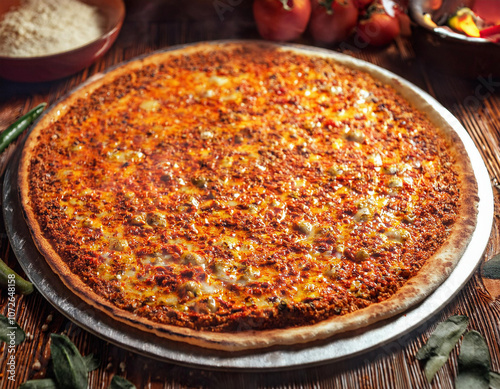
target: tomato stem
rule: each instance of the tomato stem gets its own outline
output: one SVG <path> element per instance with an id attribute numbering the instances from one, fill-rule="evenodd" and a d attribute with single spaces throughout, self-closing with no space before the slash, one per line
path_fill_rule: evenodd
<path id="1" fill-rule="evenodd" d="M 327 14 L 331 15 L 332 13 L 333 15 L 333 9 L 332 5 L 335 0 L 320 0 L 319 3 L 322 6 L 326 9 Z"/>
<path id="2" fill-rule="evenodd" d="M 287 11 L 291 11 L 293 7 L 293 0 L 280 0 L 283 6 L 283 9 Z M 291 5 L 288 4 L 291 3 Z"/>

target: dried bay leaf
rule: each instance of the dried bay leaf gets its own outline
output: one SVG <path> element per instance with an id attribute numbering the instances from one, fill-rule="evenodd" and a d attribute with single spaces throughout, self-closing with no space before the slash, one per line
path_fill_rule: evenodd
<path id="1" fill-rule="evenodd" d="M 429 338 L 425 345 L 420 348 L 416 355 L 417 360 L 421 361 L 425 361 L 425 374 L 428 382 L 431 382 L 437 372 L 447 361 L 450 353 L 466 329 L 469 321 L 467 317 L 462 315 L 454 315 L 439 324 Z"/>
<path id="2" fill-rule="evenodd" d="M 18 389 L 58 389 L 58 387 L 55 380 L 51 378 L 47 378 L 45 379 L 41 379 L 31 380 L 24 383 L 20 385 Z"/>
<path id="3" fill-rule="evenodd" d="M 22 384 L 19 389 L 58 389 L 71 387 L 72 388 L 87 388 L 87 378 L 83 379 L 78 378 L 77 376 L 85 377 L 87 373 L 98 368 L 100 364 L 99 359 L 91 353 L 83 357 L 71 341 L 65 336 L 61 335 L 51 334 L 51 346 L 52 370 L 57 379 L 50 378 L 30 380 Z"/>
<path id="4" fill-rule="evenodd" d="M 61 389 L 86 389 L 88 385 L 88 371 L 86 362 L 76 347 L 66 335 L 51 334 L 51 344 L 50 348 L 54 369 L 54 373 L 57 383 L 57 387 Z"/>
<path id="5" fill-rule="evenodd" d="M 456 379 L 455 384 L 456 389 L 467 389 L 471 388 L 478 389 L 488 389 L 490 385 L 490 371 L 491 363 L 489 350 L 485 340 L 479 332 L 475 331 L 469 331 L 464 336 L 462 343 L 458 361 L 459 373 Z"/>
<path id="6" fill-rule="evenodd" d="M 482 277 L 492 279 L 500 279 L 500 254 L 498 254 L 493 257 L 484 263 L 483 268 L 482 266 L 481 273 Z"/>
<path id="7" fill-rule="evenodd" d="M 119 376 L 114 375 L 112 380 L 108 389 L 136 389 L 136 386 L 129 381 L 124 378 L 120 376 Z"/>
<path id="8" fill-rule="evenodd" d="M 449 355 L 444 356 L 438 355 L 428 359 L 425 365 L 425 374 L 427 379 L 429 383 L 433 380 L 434 377 L 441 367 L 445 364 L 448 359 Z"/>
<path id="9" fill-rule="evenodd" d="M 483 376 L 479 376 L 472 372 L 467 371 L 459 374 L 456 378 L 455 383 L 455 389 L 489 389 L 489 384 L 488 380 L 485 380 Z"/>
<path id="10" fill-rule="evenodd" d="M 91 353 L 83 357 L 88 373 L 98 368 L 100 364 L 100 361 L 98 357 Z"/>
<path id="11" fill-rule="evenodd" d="M 490 376 L 489 374 L 490 382 L 490 388 L 495 389 L 500 389 L 500 374 L 495 372 L 490 371 Z"/>
<path id="12" fill-rule="evenodd" d="M 22 343 L 25 339 L 25 333 L 23 329 L 12 319 L 10 319 L 1 314 L 0 315 L 0 341 L 10 344 L 15 345 Z"/>

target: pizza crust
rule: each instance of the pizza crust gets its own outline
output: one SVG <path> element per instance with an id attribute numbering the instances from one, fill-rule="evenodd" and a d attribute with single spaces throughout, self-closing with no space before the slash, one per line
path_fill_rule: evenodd
<path id="1" fill-rule="evenodd" d="M 476 226 L 478 198 L 476 179 L 465 148 L 461 140 L 454 130 L 432 106 L 417 92 L 386 72 L 347 57 L 334 55 L 334 60 L 369 73 L 376 78 L 392 86 L 418 110 L 426 113 L 431 122 L 435 124 L 449 145 L 456 161 L 461 181 L 459 215 L 445 244 L 429 259 L 416 275 L 412 278 L 389 299 L 348 314 L 327 319 L 312 325 L 290 328 L 258 331 L 224 332 L 210 332 L 156 323 L 136 316 L 129 312 L 115 307 L 106 300 L 89 289 L 87 285 L 73 274 L 44 236 L 31 205 L 29 190 L 29 173 L 30 161 L 38 141 L 38 135 L 40 131 L 65 113 L 79 98 L 88 96 L 96 89 L 122 74 L 150 63 L 161 63 L 167 56 L 180 53 L 177 50 L 150 56 L 134 61 L 104 74 L 98 75 L 57 104 L 41 118 L 30 135 L 24 147 L 19 171 L 19 188 L 26 219 L 36 245 L 51 267 L 69 289 L 90 305 L 108 314 L 114 319 L 126 324 L 168 339 L 206 348 L 228 351 L 248 350 L 268 347 L 300 344 L 324 340 L 338 334 L 363 328 L 403 313 L 429 296 L 450 274 L 462 256 L 469 243 Z M 180 52 L 186 55 L 197 52 L 229 48 L 242 43 L 203 43 L 181 48 Z M 332 57 L 329 52 L 292 47 L 275 47 L 279 50 L 288 51 L 305 55 Z M 269 44 L 244 43 L 248 45 L 261 45 L 269 48 Z"/>

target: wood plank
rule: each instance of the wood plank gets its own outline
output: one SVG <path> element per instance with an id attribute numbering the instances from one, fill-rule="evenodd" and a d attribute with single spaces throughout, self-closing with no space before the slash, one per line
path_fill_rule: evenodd
<path id="1" fill-rule="evenodd" d="M 48 304 L 38 292 L 28 296 L 16 296 L 16 317 L 21 326 L 30 334 L 27 341 L 16 347 L 17 373 L 15 382 L 7 381 L 5 361 L 8 353 L 4 345 L 0 349 L 0 387 L 10 389 L 29 379 L 46 377 L 50 363 L 50 333 L 66 333 L 84 355 L 94 353 L 101 358 L 101 367 L 90 374 L 90 388 L 106 388 L 115 374 L 126 377 L 140 388 L 190 388 L 197 387 L 230 388 L 396 388 L 453 388 L 453 380 L 457 373 L 458 348 L 453 351 L 450 360 L 439 372 L 432 384 L 427 383 L 422 368 L 414 356 L 438 323 L 453 314 L 465 314 L 471 318 L 470 328 L 477 329 L 485 336 L 491 351 L 493 368 L 500 371 L 500 337 L 498 326 L 500 319 L 500 306 L 495 290 L 477 274 L 445 309 L 415 331 L 367 353 L 339 362 L 275 373 L 271 372 L 248 373 L 215 371 L 185 367 L 150 359 L 110 344 L 79 328 Z M 141 54 L 176 44 L 201 40 L 246 37 L 255 38 L 256 34 L 248 17 L 249 6 L 247 2 L 226 15 L 227 19 L 223 22 L 213 18 L 214 10 L 210 10 L 211 20 L 191 22 L 187 20 L 165 20 L 160 14 L 155 22 L 147 22 L 131 17 L 113 48 L 103 59 L 73 77 L 51 83 L 24 85 L 0 80 L 0 131 L 17 116 L 43 100 L 52 102 L 92 75 L 102 71 L 115 64 Z M 483 155 L 490 174 L 500 180 L 500 94 L 496 88 L 480 100 L 476 95 L 476 89 L 481 84 L 479 80 L 466 81 L 437 73 L 415 58 L 410 41 L 403 39 L 383 50 L 341 50 L 389 69 L 427 90 L 448 108 L 464 125 Z M 498 215 L 485 257 L 489 258 L 500 251 Z M 2 257 L 12 266 L 21 272 L 9 248 L 4 229 L 2 235 L 0 250 Z M 6 313 L 7 295 L 0 293 L 0 312 Z M 494 194 L 498 202 L 498 191 Z"/>

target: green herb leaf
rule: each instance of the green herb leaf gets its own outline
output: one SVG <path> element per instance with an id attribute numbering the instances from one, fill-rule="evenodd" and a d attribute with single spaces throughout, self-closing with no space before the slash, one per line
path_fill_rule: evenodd
<path id="1" fill-rule="evenodd" d="M 498 254 L 493 257 L 484 263 L 483 268 L 482 266 L 481 274 L 484 278 L 495 279 L 500 279 L 500 254 Z"/>
<path id="2" fill-rule="evenodd" d="M 490 371 L 489 377 L 490 379 L 490 388 L 495 389 L 500 389 L 500 374 L 495 372 Z"/>
<path id="3" fill-rule="evenodd" d="M 136 386 L 124 378 L 120 376 L 119 376 L 114 375 L 112 380 L 108 389 L 136 389 Z"/>
<path id="4" fill-rule="evenodd" d="M 100 364 L 100 361 L 98 357 L 94 356 L 95 355 L 91 353 L 83 357 L 88 372 L 92 371 L 98 368 Z"/>
<path id="5" fill-rule="evenodd" d="M 4 288 L 6 289 L 14 287 L 15 291 L 22 294 L 29 294 L 33 292 L 34 288 L 32 283 L 24 279 L 12 269 L 3 261 L 0 258 L 0 288 Z"/>
<path id="6" fill-rule="evenodd" d="M 25 339 L 25 333 L 21 327 L 12 319 L 10 319 L 0 314 L 0 341 L 10 344 L 15 345 L 22 343 Z"/>
<path id="7" fill-rule="evenodd" d="M 18 389 L 58 389 L 55 379 L 47 378 L 46 379 L 42 379 L 32 380 L 26 382 L 20 385 Z"/>
<path id="8" fill-rule="evenodd" d="M 86 362 L 76 347 L 66 335 L 51 334 L 51 356 L 53 363 L 54 374 L 56 379 L 58 388 L 63 389 L 86 389 L 88 385 L 88 371 Z"/>
<path id="9" fill-rule="evenodd" d="M 438 370 L 445 364 L 449 357 L 450 352 L 454 348 L 460 337 L 465 331 L 468 324 L 468 317 L 460 315 L 456 315 L 450 317 L 445 321 L 438 324 L 436 328 L 429 338 L 427 342 L 416 354 L 416 358 L 421 361 L 426 361 L 425 366 L 425 374 L 428 382 L 431 382 Z"/>
<path id="10" fill-rule="evenodd" d="M 478 389 L 488 389 L 490 382 L 490 366 L 491 366 L 489 350 L 487 345 L 484 339 L 480 333 L 476 331 L 469 331 L 464 336 L 462 343 L 458 361 L 459 373 L 456 379 L 455 384 L 456 389 L 467 389 L 471 388 Z"/>
<path id="11" fill-rule="evenodd" d="M 4 150 L 11 143 L 29 126 L 37 119 L 43 111 L 47 103 L 43 102 L 34 108 L 17 120 L 0 134 L 0 152 Z"/>

